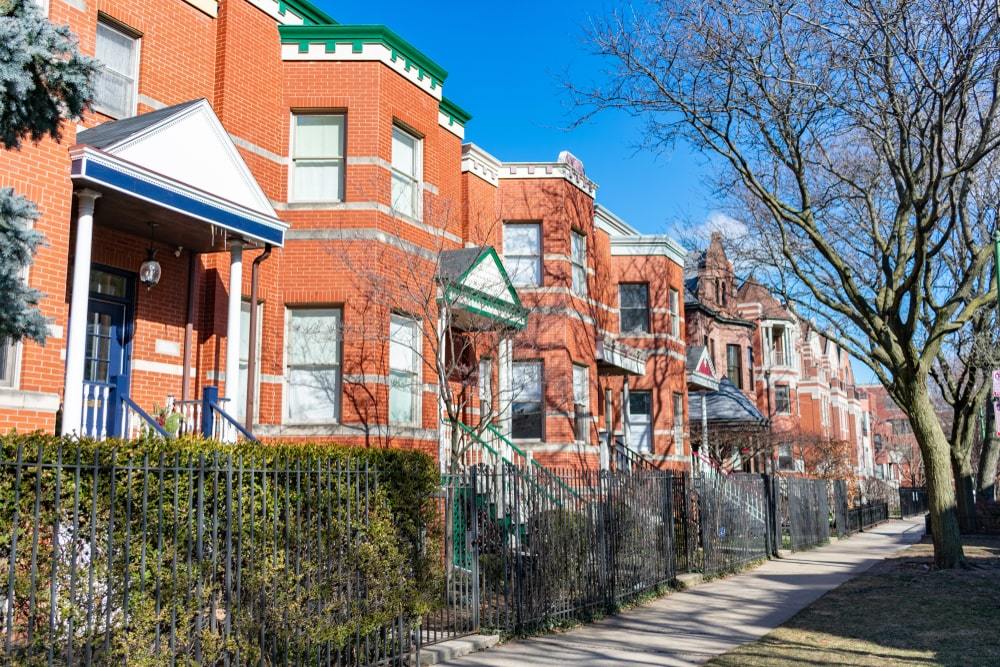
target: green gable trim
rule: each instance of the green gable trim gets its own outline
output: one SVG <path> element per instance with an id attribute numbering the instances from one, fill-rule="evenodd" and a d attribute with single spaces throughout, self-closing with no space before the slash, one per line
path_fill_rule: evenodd
<path id="1" fill-rule="evenodd" d="M 279 0 L 279 14 L 284 15 L 286 11 L 290 11 L 302 19 L 305 23 L 314 25 L 335 24 L 337 23 L 334 19 L 316 7 L 306 0 Z"/>
<path id="2" fill-rule="evenodd" d="M 476 290 L 459 285 L 455 285 L 446 289 L 444 295 L 444 301 L 451 306 L 460 301 L 465 301 L 459 306 L 464 310 L 477 314 L 492 320 L 501 322 L 513 328 L 523 330 L 527 324 L 528 311 L 522 307 L 506 302 Z"/>
<path id="3" fill-rule="evenodd" d="M 496 321 L 500 321 L 522 331 L 527 325 L 528 311 L 523 305 L 495 249 L 491 246 L 486 248 L 465 272 L 456 280 L 445 286 L 444 298 L 447 303 L 451 304 L 460 299 L 464 299 L 468 302 L 461 307 Z M 492 261 L 497 267 L 511 301 L 507 301 L 465 285 L 464 282 L 483 261 Z"/>
<path id="4" fill-rule="evenodd" d="M 471 114 L 459 106 L 448 98 L 442 98 L 440 105 L 440 111 L 449 117 L 450 123 L 454 124 L 456 123 L 464 127 L 472 118 Z"/>
<path id="5" fill-rule="evenodd" d="M 406 70 L 417 69 L 418 79 L 431 78 L 431 89 L 442 86 L 447 76 L 447 71 L 411 44 L 387 27 L 382 25 L 326 25 L 288 26 L 282 25 L 279 29 L 282 44 L 296 44 L 300 53 L 307 53 L 311 44 L 323 44 L 327 53 L 334 52 L 337 44 L 349 44 L 355 53 L 360 52 L 365 44 L 378 44 L 390 49 L 392 60 L 403 59 Z"/>

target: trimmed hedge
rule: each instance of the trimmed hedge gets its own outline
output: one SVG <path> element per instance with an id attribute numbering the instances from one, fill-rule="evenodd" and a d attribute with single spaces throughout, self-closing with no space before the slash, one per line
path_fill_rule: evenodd
<path id="1" fill-rule="evenodd" d="M 437 597 L 442 577 L 429 540 L 438 540 L 434 495 L 440 483 L 435 461 L 421 453 L 403 450 L 346 448 L 314 444 L 224 444 L 198 439 L 92 442 L 37 434 L 0 436 L 0 613 L 13 627 L 13 658 L 23 663 L 45 662 L 49 651 L 67 660 L 89 654 L 95 662 L 119 661 L 127 656 L 129 664 L 157 664 L 177 658 L 211 665 L 220 660 L 290 662 L 337 654 L 334 661 L 367 662 L 357 651 L 386 652 L 405 635 L 404 625 L 425 614 Z"/>

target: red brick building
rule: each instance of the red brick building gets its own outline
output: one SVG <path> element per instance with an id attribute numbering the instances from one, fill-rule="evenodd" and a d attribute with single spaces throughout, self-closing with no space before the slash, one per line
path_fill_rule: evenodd
<path id="1" fill-rule="evenodd" d="M 78 126 L 67 125 L 61 145 L 50 141 L 0 154 L 0 185 L 13 187 L 38 203 L 47 246 L 40 250 L 27 280 L 46 295 L 41 307 L 51 322 L 48 344 L 4 344 L 0 369 L 0 428 L 39 429 L 97 436 L 131 434 L 145 423 L 142 413 L 166 406 L 186 416 L 180 431 L 197 431 L 203 422 L 225 437 L 235 437 L 235 421 L 262 438 L 303 438 L 421 448 L 446 459 L 452 430 L 445 418 L 460 401 L 462 421 L 480 430 L 483 422 L 496 423 L 495 446 L 517 449 L 554 464 L 599 465 L 602 442 L 642 449 L 664 466 L 684 465 L 687 460 L 682 292 L 683 251 L 669 238 L 644 236 L 595 203 L 597 187 L 568 152 L 554 162 L 504 163 L 464 139 L 470 115 L 443 95 L 447 71 L 386 26 L 342 25 L 304 0 L 151 0 L 147 2 L 49 0 L 50 20 L 71 25 L 84 51 L 102 62 L 93 112 Z M 486 447 L 488 439 L 477 429 L 462 446 Z M 200 401 L 213 386 L 220 392 L 215 408 Z M 456 340 L 472 341 L 456 359 Z"/>
<path id="2" fill-rule="evenodd" d="M 862 386 L 868 397 L 872 421 L 874 460 L 874 473 L 876 477 L 904 486 L 920 487 L 926 484 L 921 453 L 908 419 L 881 385 Z M 945 424 L 950 417 L 942 413 L 939 416 Z"/>
<path id="3" fill-rule="evenodd" d="M 797 318 L 762 285 L 751 278 L 738 283 L 732 263 L 727 259 L 721 234 L 714 234 L 707 249 L 691 258 L 686 284 L 687 341 L 690 348 L 703 347 L 718 377 L 749 398 L 757 411 L 741 410 L 718 397 L 707 396 L 705 406 L 714 406 L 718 414 L 704 414 L 710 445 L 713 439 L 734 439 L 739 444 L 726 450 L 734 458 L 725 464 L 761 469 L 773 467 L 781 470 L 825 474 L 832 465 L 842 464 L 861 477 L 874 475 L 870 421 L 865 393 L 855 385 L 849 355 L 828 338 Z M 692 431 L 701 427 L 698 414 L 692 415 Z M 757 434 L 762 429 L 767 431 L 766 439 Z"/>

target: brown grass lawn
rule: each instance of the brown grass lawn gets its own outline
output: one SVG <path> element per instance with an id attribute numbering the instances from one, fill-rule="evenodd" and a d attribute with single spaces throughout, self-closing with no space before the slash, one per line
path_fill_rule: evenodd
<path id="1" fill-rule="evenodd" d="M 1000 537 L 973 537 L 966 541 L 965 552 L 971 568 L 940 572 L 932 569 L 932 545 L 926 541 L 910 548 L 824 595 L 781 627 L 761 639 L 723 655 L 708 663 L 714 667 L 864 665 L 884 667 L 941 665 L 969 667 L 1000 667 Z"/>

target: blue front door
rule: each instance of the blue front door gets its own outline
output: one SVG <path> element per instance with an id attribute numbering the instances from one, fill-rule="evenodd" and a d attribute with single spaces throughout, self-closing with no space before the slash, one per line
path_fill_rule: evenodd
<path id="1" fill-rule="evenodd" d="M 123 389 L 127 396 L 129 368 L 129 290 L 126 283 L 119 295 L 106 288 L 108 274 L 95 269 L 91 274 L 92 291 L 88 306 L 86 347 L 84 371 L 85 392 L 84 397 L 84 432 L 94 437 L 117 437 L 121 411 L 118 391 Z M 113 276 L 119 281 L 123 277 Z"/>

